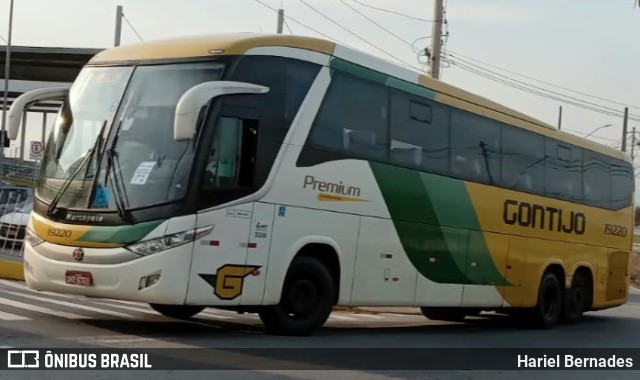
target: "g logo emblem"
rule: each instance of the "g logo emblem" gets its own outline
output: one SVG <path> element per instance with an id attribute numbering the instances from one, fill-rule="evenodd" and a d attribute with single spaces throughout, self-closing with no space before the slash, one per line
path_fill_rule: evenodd
<path id="1" fill-rule="evenodd" d="M 200 274 L 201 279 L 202 278 L 214 288 L 214 294 L 219 298 L 223 300 L 232 300 L 241 295 L 243 288 L 245 278 L 250 275 L 256 276 L 260 274 L 259 270 L 260 266 L 246 265 L 234 265 L 228 264 L 219 268 L 216 275 Z"/>

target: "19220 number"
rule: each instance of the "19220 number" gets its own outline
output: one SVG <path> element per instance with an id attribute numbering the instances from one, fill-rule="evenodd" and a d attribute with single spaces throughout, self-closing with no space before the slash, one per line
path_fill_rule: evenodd
<path id="1" fill-rule="evenodd" d="M 71 237 L 73 231 L 69 230 L 53 228 L 49 228 L 51 229 L 48 229 L 48 235 L 54 237 L 62 237 L 67 238 Z"/>
<path id="2" fill-rule="evenodd" d="M 622 237 L 626 237 L 627 235 L 627 228 L 622 226 L 610 224 L 605 224 L 605 234 L 610 235 Z"/>

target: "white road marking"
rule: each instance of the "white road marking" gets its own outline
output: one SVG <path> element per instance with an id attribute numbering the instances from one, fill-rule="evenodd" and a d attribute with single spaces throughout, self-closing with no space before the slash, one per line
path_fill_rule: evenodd
<path id="1" fill-rule="evenodd" d="M 128 310 L 135 311 L 152 315 L 157 315 L 146 303 L 124 302 L 115 300 L 87 297 L 76 295 L 63 294 L 43 291 L 38 291 L 28 288 L 27 286 L 17 282 L 0 279 L 0 284 L 6 285 L 18 289 L 31 293 L 43 295 L 50 295 L 75 301 L 81 300 L 85 300 L 105 306 L 110 306 Z M 0 287 L 0 293 L 4 290 Z"/>
<path id="2" fill-rule="evenodd" d="M 114 316 L 120 318 L 131 318 L 135 317 L 131 315 L 104 309 L 88 306 L 80 304 L 43 297 L 30 294 L 21 293 L 12 291 L 5 290 L 2 292 L 9 294 L 49 303 L 52 303 L 64 306 L 69 307 L 95 312 L 102 314 Z"/>
<path id="3" fill-rule="evenodd" d="M 416 317 L 420 317 L 420 315 L 408 314 L 403 314 L 389 313 L 385 313 L 384 315 L 396 317 L 402 317 L 409 318 Z"/>
<path id="4" fill-rule="evenodd" d="M 118 309 L 126 310 L 147 315 L 158 316 L 162 315 L 154 311 L 147 303 L 101 298 L 85 297 L 80 295 L 62 294 L 53 292 L 39 291 L 28 288 L 24 283 L 20 282 L 0 279 L 0 284 L 17 289 L 25 293 L 14 292 L 0 288 L 0 294 L 4 291 L 8 293 L 23 297 L 66 306 L 129 319 L 135 316 L 110 310 L 101 307 L 112 307 Z M 388 313 L 373 314 L 361 313 L 333 313 L 329 316 L 329 320 L 338 321 L 348 321 L 352 322 L 368 320 L 375 321 L 380 321 L 391 318 L 411 318 L 420 317 L 419 315 Z M 231 311 L 214 309 L 206 309 L 197 315 L 196 317 L 210 318 L 214 319 L 225 320 L 248 316 L 255 317 L 254 315 L 241 315 Z M 31 319 L 8 313 L 0 314 L 0 319 L 9 320 Z M 47 312 L 50 314 L 67 315 L 72 313 L 58 312 L 52 309 L 45 308 L 44 309 L 51 310 L 55 313 Z M 42 297 L 48 294 L 60 298 L 68 299 L 69 302 L 53 298 Z M 82 300 L 86 300 L 96 307 L 77 303 Z M 630 292 L 635 294 L 640 293 L 640 289 L 630 288 Z M 78 315 L 77 316 L 72 319 L 77 319 Z"/>
<path id="5" fill-rule="evenodd" d="M 380 320 L 378 319 L 382 319 L 385 317 L 375 314 L 371 314 L 357 313 L 355 314 L 350 314 L 353 316 L 359 318 L 373 319 Z"/>
<path id="6" fill-rule="evenodd" d="M 3 320 L 29 320 L 30 318 L 18 315 L 0 311 L 0 319 Z M 1 345 L 0 348 L 2 348 Z"/>
<path id="7" fill-rule="evenodd" d="M 89 319 L 89 317 L 73 313 L 66 312 L 38 306 L 8 299 L 4 298 L 1 304 L 17 308 L 33 311 L 41 313 L 54 315 L 60 317 L 70 319 Z"/>
<path id="8" fill-rule="evenodd" d="M 343 315 L 330 314 L 329 319 L 339 320 L 348 321 L 355 321 L 356 319 L 352 317 Z"/>
<path id="9" fill-rule="evenodd" d="M 205 316 L 213 318 L 222 319 L 233 319 L 233 317 L 229 315 L 223 315 L 214 311 L 209 310 L 205 310 L 200 313 L 197 315 Z"/>
<path id="10" fill-rule="evenodd" d="M 130 306 L 126 305 L 116 305 L 104 302 L 100 302 L 92 301 L 102 306 L 109 306 L 122 309 L 124 310 L 128 310 L 149 315 L 156 315 L 154 316 L 160 315 L 160 314 L 156 312 L 149 307 L 145 308 L 141 306 L 144 305 L 140 303 L 141 307 Z"/>

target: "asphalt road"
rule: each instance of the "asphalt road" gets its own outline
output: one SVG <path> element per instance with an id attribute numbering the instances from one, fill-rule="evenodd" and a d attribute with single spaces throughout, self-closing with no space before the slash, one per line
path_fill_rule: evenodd
<path id="1" fill-rule="evenodd" d="M 297 353 L 309 349 L 354 349 L 375 348 L 386 349 L 390 354 L 404 348 L 636 348 L 640 339 L 640 292 L 633 290 L 628 304 L 618 308 L 588 314 L 580 324 L 560 327 L 549 331 L 530 330 L 510 324 L 502 317 L 482 318 L 461 324 L 430 321 L 420 315 L 389 313 L 368 314 L 345 312 L 335 312 L 323 330 L 313 337 L 278 337 L 265 334 L 257 317 L 210 309 L 188 321 L 175 320 L 161 316 L 142 304 L 52 294 L 27 290 L 23 283 L 0 280 L 0 346 L 13 348 L 112 347 L 135 348 L 211 348 L 223 355 L 232 349 L 266 348 L 270 351 L 293 347 Z M 168 378 L 195 379 L 305 379 L 523 379 L 637 379 L 638 371 L 465 371 L 345 370 L 339 366 L 324 366 L 317 370 L 305 368 L 294 370 L 269 370 L 257 368 L 251 371 L 121 371 L 117 372 L 79 371 L 6 371 L 0 374 L 0 379 L 27 379 L 36 378 L 68 380 L 73 379 L 91 380 L 121 378 L 164 380 Z M 246 363 L 257 359 L 254 354 L 246 354 Z"/>

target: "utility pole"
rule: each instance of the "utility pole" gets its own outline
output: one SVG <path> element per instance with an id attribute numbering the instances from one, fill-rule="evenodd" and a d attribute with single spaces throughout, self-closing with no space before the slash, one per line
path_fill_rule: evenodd
<path id="1" fill-rule="evenodd" d="M 559 115 L 558 126 L 558 130 L 561 130 L 563 114 L 563 107 L 561 106 L 559 106 Z"/>
<path id="2" fill-rule="evenodd" d="M 631 149 L 631 158 L 633 163 L 634 157 L 634 153 L 636 144 L 635 137 L 636 129 L 637 128 L 633 127 L 632 132 Z"/>
<path id="3" fill-rule="evenodd" d="M 4 157 L 6 127 L 6 117 L 8 105 L 8 100 L 10 69 L 12 34 L 14 0 L 10 0 L 9 23 L 9 28 L 5 56 L 4 92 L 2 116 L 2 125 L 0 139 L 0 179 L 3 175 Z"/>
<path id="4" fill-rule="evenodd" d="M 443 0 L 434 0 L 434 19 L 432 33 L 431 59 L 430 70 L 430 76 L 435 79 L 440 79 L 441 47 L 442 49 L 442 35 L 443 13 Z"/>
<path id="5" fill-rule="evenodd" d="M 277 30 L 277 34 L 283 34 L 284 20 L 284 9 L 281 8 L 279 9 L 278 10 Z"/>
<path id="6" fill-rule="evenodd" d="M 123 7 L 121 6 L 117 6 L 116 17 L 115 37 L 114 46 L 116 47 L 120 46 L 121 42 L 122 22 L 123 11 Z"/>
<path id="7" fill-rule="evenodd" d="M 621 147 L 622 152 L 626 152 L 627 142 L 627 137 L 628 131 L 627 133 L 628 125 L 628 107 L 625 107 L 623 125 L 623 129 Z"/>

